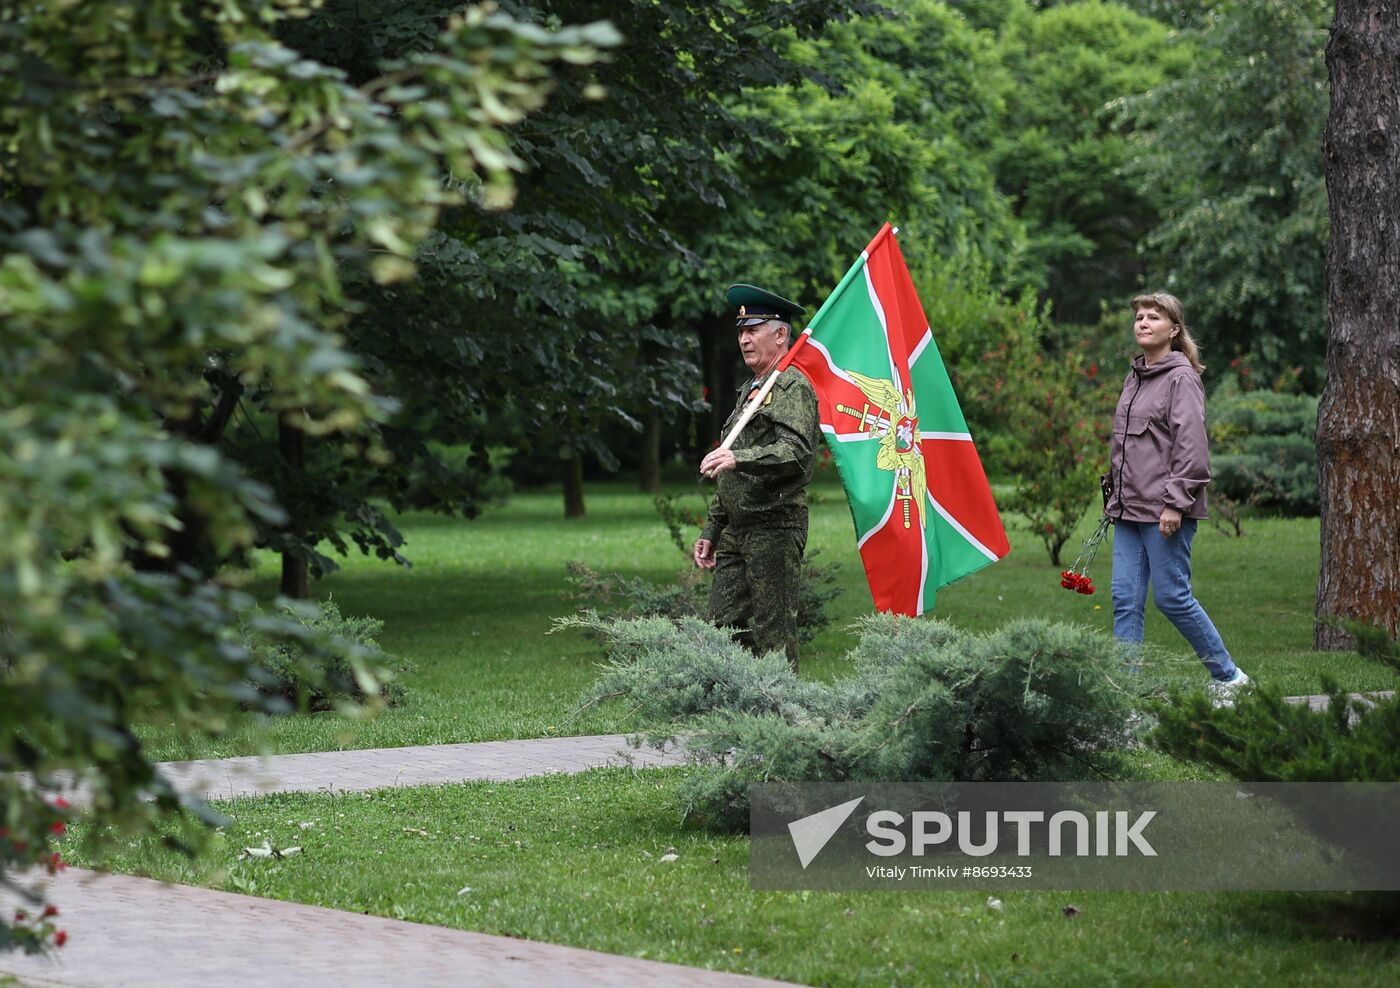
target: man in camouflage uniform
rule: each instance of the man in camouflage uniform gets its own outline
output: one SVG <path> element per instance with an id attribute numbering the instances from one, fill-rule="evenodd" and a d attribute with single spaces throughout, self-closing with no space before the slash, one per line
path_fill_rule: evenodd
<path id="1" fill-rule="evenodd" d="M 718 448 L 704 458 L 699 471 L 718 482 L 706 523 L 694 547 L 695 565 L 715 571 L 710 604 L 710 620 L 718 626 L 736 629 L 736 638 L 757 655 L 782 648 L 795 672 L 798 667 L 798 612 L 802 559 L 808 532 L 808 512 L 805 489 L 811 478 L 820 431 L 817 397 L 808 379 L 795 368 L 787 368 L 730 449 Z M 736 328 L 741 354 L 753 377 L 739 392 L 740 400 L 724 429 L 726 435 L 793 341 L 791 319 L 806 310 L 786 299 L 746 284 L 730 287 L 726 299 L 739 310 Z"/>

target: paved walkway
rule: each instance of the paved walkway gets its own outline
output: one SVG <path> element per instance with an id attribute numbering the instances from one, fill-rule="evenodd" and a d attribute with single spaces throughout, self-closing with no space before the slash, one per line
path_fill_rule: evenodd
<path id="1" fill-rule="evenodd" d="M 606 765 L 628 765 L 645 768 L 684 764 L 683 754 L 678 750 L 630 749 L 621 734 L 341 751 L 271 756 L 257 756 L 161 763 L 162 770 L 179 791 L 215 800 L 278 793 L 327 791 L 354 792 L 381 788 L 436 785 L 470 781 L 507 781 L 555 773 L 575 773 Z"/>
<path id="2" fill-rule="evenodd" d="M 103 988 L 382 988 L 396 984 L 416 988 L 575 988 L 757 988 L 780 983 L 595 952 L 185 886 L 173 886 L 146 879 L 69 870 L 57 878 L 53 894 L 72 937 L 54 960 L 0 955 L 0 972 L 18 975 L 22 985 Z M 0 906 L 13 909 L 15 900 L 0 893 Z"/>
<path id="3" fill-rule="evenodd" d="M 1331 702 L 1327 695 L 1309 695 L 1307 696 L 1294 696 L 1284 698 L 1287 702 L 1295 704 L 1307 703 L 1313 711 L 1327 710 Z M 1362 702 L 1369 708 L 1375 705 L 1377 701 L 1388 699 L 1394 696 L 1394 691 L 1377 691 L 1366 693 L 1348 693 L 1349 699 Z"/>
<path id="4" fill-rule="evenodd" d="M 70 869 L 54 880 L 53 898 L 72 937 L 54 959 L 0 955 L 0 973 L 18 975 L 22 984 L 110 988 L 203 985 L 215 988 L 294 985 L 298 988 L 377 988 L 394 983 L 418 986 L 559 986 L 717 988 L 772 985 L 776 982 L 255 897 Z M 472 781 L 505 781 L 553 773 L 575 773 L 606 765 L 649 767 L 683 764 L 680 751 L 631 750 L 621 734 L 163 763 L 162 767 L 180 791 L 215 799 L 299 791 L 351 791 Z M 12 909 L 25 904 L 0 891 L 0 908 Z"/>

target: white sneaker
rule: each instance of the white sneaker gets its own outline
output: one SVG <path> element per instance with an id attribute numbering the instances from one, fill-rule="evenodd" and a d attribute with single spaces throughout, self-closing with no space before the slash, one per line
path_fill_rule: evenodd
<path id="1" fill-rule="evenodd" d="M 1237 667 L 1234 676 L 1228 681 L 1212 681 L 1207 690 L 1211 694 L 1213 707 L 1232 707 L 1234 703 L 1234 695 L 1241 688 L 1249 683 L 1250 679 L 1245 672 Z"/>

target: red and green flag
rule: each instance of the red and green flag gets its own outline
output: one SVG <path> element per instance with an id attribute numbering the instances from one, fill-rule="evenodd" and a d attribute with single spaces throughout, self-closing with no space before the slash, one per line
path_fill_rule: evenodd
<path id="1" fill-rule="evenodd" d="M 877 610 L 916 616 L 934 608 L 936 590 L 1007 555 L 1010 547 L 984 471 L 891 226 L 886 223 L 827 299 L 783 362 L 799 368 L 813 383 L 819 399 L 821 426 L 848 495 L 859 548 Z"/>

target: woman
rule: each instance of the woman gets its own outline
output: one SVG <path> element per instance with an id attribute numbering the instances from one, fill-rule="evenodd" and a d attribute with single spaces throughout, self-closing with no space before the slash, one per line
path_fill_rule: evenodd
<path id="1" fill-rule="evenodd" d="M 1143 352 L 1132 361 L 1114 417 L 1106 514 L 1115 521 L 1112 584 L 1115 637 L 1138 649 L 1143 639 L 1146 597 L 1150 585 L 1156 605 L 1193 647 L 1213 678 L 1212 690 L 1225 699 L 1250 679 L 1233 661 L 1218 632 L 1191 590 L 1190 553 L 1198 521 L 1207 517 L 1205 489 L 1210 477 L 1199 351 L 1186 326 L 1182 302 L 1168 293 L 1157 293 L 1133 299 L 1135 341 Z"/>

